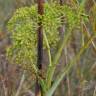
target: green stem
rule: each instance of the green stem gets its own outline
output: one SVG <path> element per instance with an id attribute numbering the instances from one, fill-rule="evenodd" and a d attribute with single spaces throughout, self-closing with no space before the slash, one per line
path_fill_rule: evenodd
<path id="1" fill-rule="evenodd" d="M 43 34 L 46 44 L 48 53 L 49 60 L 49 64 L 48 68 L 50 68 L 52 65 L 52 61 L 50 49 L 50 46 L 46 35 L 44 31 Z M 48 78 L 46 78 L 47 89 L 48 87 L 49 89 L 49 85 L 52 83 L 50 83 Z M 47 74 L 48 74 L 48 73 L 47 72 Z"/>
<path id="2" fill-rule="evenodd" d="M 50 50 L 50 46 L 46 35 L 44 31 L 43 34 L 46 44 L 48 53 L 49 59 L 49 66 L 52 66 L 51 54 Z"/>
<path id="3" fill-rule="evenodd" d="M 68 64 L 67 65 L 63 70 L 63 71 L 60 75 L 56 81 L 55 79 L 55 83 L 53 85 L 48 91 L 45 96 L 52 96 L 54 92 L 64 77 L 65 75 L 69 73 L 71 68 L 72 68 L 75 63 L 76 65 L 76 61 L 80 59 L 80 57 L 85 50 L 89 45 L 90 44 L 92 39 L 93 39 L 93 35 L 89 40 L 81 49 L 74 59 L 72 59 L 72 61 Z"/>
<path id="4" fill-rule="evenodd" d="M 48 67 L 46 79 L 49 81 L 47 81 L 48 87 L 49 88 L 50 88 L 52 80 L 56 66 L 57 65 L 61 55 L 63 49 L 66 45 L 68 41 L 71 34 L 71 29 L 70 32 L 69 31 L 63 39 L 63 41 L 60 46 L 60 47 L 57 52 L 57 53 L 54 58 L 53 61 L 52 66 L 50 66 Z"/>

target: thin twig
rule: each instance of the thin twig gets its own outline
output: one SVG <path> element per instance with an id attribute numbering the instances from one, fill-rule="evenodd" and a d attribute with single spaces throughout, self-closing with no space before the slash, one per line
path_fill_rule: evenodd
<path id="1" fill-rule="evenodd" d="M 68 74 L 66 78 L 67 79 L 66 83 L 67 83 L 68 92 L 68 96 L 71 96 L 71 89 L 70 82 Z M 65 56 L 65 60 L 66 58 L 65 63 L 66 64 L 68 64 L 68 55 L 67 48 L 66 46 L 64 50 Z"/>

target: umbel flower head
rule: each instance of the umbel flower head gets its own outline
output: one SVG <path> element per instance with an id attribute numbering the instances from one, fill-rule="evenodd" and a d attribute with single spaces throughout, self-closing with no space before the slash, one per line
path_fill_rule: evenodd
<path id="1" fill-rule="evenodd" d="M 58 5 L 54 4 L 48 5 L 50 4 L 45 4 L 44 7 L 44 15 L 42 16 L 39 15 L 37 9 L 37 5 L 33 5 L 32 7 L 26 7 L 17 9 L 13 16 L 9 21 L 8 24 L 8 29 L 10 33 L 11 31 L 11 35 L 10 37 L 12 41 L 12 47 L 11 45 L 8 49 L 7 47 L 7 55 L 10 61 L 15 62 L 15 63 L 20 65 L 23 68 L 29 70 L 33 70 L 37 71 L 36 65 L 37 57 L 37 30 L 39 26 L 38 25 L 39 20 L 42 20 L 43 32 L 45 32 L 46 36 L 48 40 L 48 42 L 51 48 L 55 48 L 60 39 L 60 38 L 59 34 L 58 29 L 62 24 L 61 20 L 61 16 L 64 16 L 68 22 L 70 26 L 70 27 L 74 27 L 77 22 L 78 22 L 78 18 L 76 17 L 76 13 L 68 6 L 67 5 L 63 6 Z M 46 43 L 44 39 L 42 40 L 44 40 L 43 45 L 43 47 L 46 51 Z M 40 18 L 42 19 L 39 19 Z"/>

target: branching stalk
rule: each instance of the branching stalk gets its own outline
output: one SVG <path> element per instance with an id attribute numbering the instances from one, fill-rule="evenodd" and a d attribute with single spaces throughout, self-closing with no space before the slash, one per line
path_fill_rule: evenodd
<path id="1" fill-rule="evenodd" d="M 94 37 L 95 36 L 92 36 L 85 45 L 81 48 L 79 52 L 76 56 L 76 57 L 72 59 L 72 61 L 68 64 L 67 65 L 63 70 L 59 77 L 58 78 L 54 83 L 53 85 L 46 94 L 45 96 L 52 96 L 54 92 L 64 77 L 65 75 L 69 73 L 71 68 L 72 68 L 75 63 L 76 65 L 76 61 L 79 60 L 82 54 L 89 45 L 90 45 L 92 39 L 93 41 Z"/>
<path id="2" fill-rule="evenodd" d="M 52 61 L 51 57 L 50 46 L 46 35 L 44 31 L 43 33 L 46 44 L 48 53 L 49 60 L 49 64 L 48 68 L 52 66 Z M 46 82 L 47 86 L 48 89 L 51 84 L 51 81 L 50 83 L 48 78 L 46 78 Z M 48 73 L 47 72 L 47 74 L 48 74 Z"/>
<path id="3" fill-rule="evenodd" d="M 53 66 L 49 66 L 47 72 L 47 76 L 45 77 L 49 80 L 48 81 L 47 83 L 50 88 L 51 84 L 54 73 L 56 66 L 57 65 L 61 55 L 63 49 L 66 45 L 68 42 L 69 38 L 71 34 L 71 31 L 67 33 L 65 37 L 64 39 L 63 37 L 63 41 L 60 46 L 59 49 L 58 49 L 56 54 L 53 60 L 52 65 Z"/>

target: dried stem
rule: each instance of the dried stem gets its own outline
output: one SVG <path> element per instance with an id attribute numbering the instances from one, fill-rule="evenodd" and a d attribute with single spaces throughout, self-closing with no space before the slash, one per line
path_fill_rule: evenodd
<path id="1" fill-rule="evenodd" d="M 15 96 L 19 96 L 20 92 L 22 88 L 23 82 L 24 84 L 25 76 L 25 70 L 24 73 L 22 75 L 20 83 L 16 93 Z"/>
<path id="2" fill-rule="evenodd" d="M 39 70 L 40 72 L 41 70 L 40 75 L 41 77 L 42 75 L 42 67 L 43 53 L 43 31 L 42 20 L 43 19 L 39 18 L 38 27 L 39 25 L 38 30 L 38 53 L 37 66 Z M 42 96 L 43 94 L 42 93 L 42 89 L 40 84 L 39 83 L 39 79 L 37 76 L 36 81 L 36 85 L 35 92 L 35 96 Z M 41 17 L 44 13 L 44 0 L 38 0 L 38 13 Z"/>

